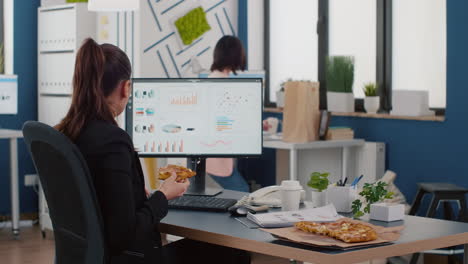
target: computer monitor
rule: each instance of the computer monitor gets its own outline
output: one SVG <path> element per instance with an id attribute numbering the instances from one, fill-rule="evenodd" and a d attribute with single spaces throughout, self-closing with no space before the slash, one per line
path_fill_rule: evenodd
<path id="1" fill-rule="evenodd" d="M 190 163 L 200 176 L 195 178 L 202 178 L 204 186 L 204 159 L 210 157 L 253 157 L 262 155 L 262 79 L 225 78 L 217 79 L 189 79 L 132 79 L 133 87 L 132 95 L 127 106 L 126 121 L 126 130 L 133 140 L 135 147 L 141 157 L 184 157 L 191 158 Z"/>

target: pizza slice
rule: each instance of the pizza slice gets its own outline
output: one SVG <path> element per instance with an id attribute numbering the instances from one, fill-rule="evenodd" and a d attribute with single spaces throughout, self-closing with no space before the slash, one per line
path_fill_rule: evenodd
<path id="1" fill-rule="evenodd" d="M 192 170 L 182 166 L 176 165 L 166 165 L 168 166 L 159 168 L 159 179 L 161 180 L 165 180 L 171 176 L 172 172 L 176 173 L 177 177 L 176 181 L 181 182 L 185 181 L 187 179 L 192 177 L 196 175 L 196 172 L 192 171 Z"/>
<path id="2" fill-rule="evenodd" d="M 341 221 L 329 223 L 321 223 L 309 222 L 303 221 L 305 222 L 299 222 L 295 224 L 296 228 L 303 231 L 316 234 L 323 235 L 349 243 L 366 242 L 376 240 L 378 237 L 376 231 L 371 227 L 364 224 L 347 221 Z"/>

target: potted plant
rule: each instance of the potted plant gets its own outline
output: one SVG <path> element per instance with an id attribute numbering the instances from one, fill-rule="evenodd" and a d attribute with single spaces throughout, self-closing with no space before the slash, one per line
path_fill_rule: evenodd
<path id="1" fill-rule="evenodd" d="M 378 95 L 377 94 L 378 85 L 375 83 L 370 82 L 365 84 L 363 89 L 365 94 L 364 103 L 364 107 L 367 113 L 377 113 L 380 107 L 380 99 Z"/>
<path id="2" fill-rule="evenodd" d="M 327 92 L 327 100 L 328 110 L 332 112 L 355 112 L 353 88 L 354 76 L 354 58 L 350 56 L 330 56 L 327 60 L 326 70 Z"/>
<path id="3" fill-rule="evenodd" d="M 328 202 L 326 189 L 327 189 L 329 184 L 329 180 L 328 177 L 330 173 L 327 172 L 323 173 L 318 172 L 315 172 L 311 173 L 309 182 L 307 184 L 311 189 L 311 193 L 312 203 L 314 207 L 318 207 L 325 206 Z"/>
<path id="4" fill-rule="evenodd" d="M 352 208 L 353 214 L 355 218 L 359 218 L 366 214 L 370 213 L 371 204 L 377 203 L 382 201 L 386 199 L 390 199 L 393 198 L 393 192 L 389 192 L 386 188 L 388 185 L 386 182 L 379 181 L 371 184 L 365 182 L 363 189 L 359 194 L 364 198 L 367 204 L 362 211 L 361 208 L 363 205 L 361 199 L 356 199 L 352 204 Z"/>

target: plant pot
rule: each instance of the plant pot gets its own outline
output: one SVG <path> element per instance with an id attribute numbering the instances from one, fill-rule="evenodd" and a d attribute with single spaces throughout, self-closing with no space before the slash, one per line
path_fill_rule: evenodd
<path id="1" fill-rule="evenodd" d="M 320 207 L 324 206 L 328 204 L 328 195 L 327 190 L 324 190 L 320 192 L 315 189 L 310 188 L 311 192 L 312 203 L 313 207 Z"/>
<path id="2" fill-rule="evenodd" d="M 333 112 L 354 112 L 355 110 L 354 95 L 355 94 L 349 93 L 327 92 L 327 99 L 328 111 Z"/>
<path id="3" fill-rule="evenodd" d="M 371 96 L 367 97 L 367 95 L 364 99 L 364 107 L 367 113 L 371 113 L 373 114 L 377 113 L 377 112 L 380 107 L 380 97 L 378 96 Z"/>
<path id="4" fill-rule="evenodd" d="M 277 107 L 282 108 L 284 107 L 285 92 L 283 91 L 278 91 L 276 92 L 276 96 L 277 102 L 276 100 Z"/>

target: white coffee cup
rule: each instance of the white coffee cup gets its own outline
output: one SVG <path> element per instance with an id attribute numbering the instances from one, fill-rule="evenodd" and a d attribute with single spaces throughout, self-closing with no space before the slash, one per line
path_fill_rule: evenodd
<path id="1" fill-rule="evenodd" d="M 299 182 L 297 181 L 286 180 L 281 182 L 281 197 L 282 211 L 294 211 L 299 209 L 301 194 L 301 193 L 303 189 Z"/>
<path id="2" fill-rule="evenodd" d="M 270 134 L 274 134 L 278 133 L 278 131 L 279 119 L 275 117 L 270 117 L 264 120 L 263 121 L 264 131 Z"/>
<path id="3" fill-rule="evenodd" d="M 266 119 L 266 120 L 268 127 L 267 132 L 272 134 L 276 134 L 278 131 L 279 120 L 278 118 L 270 117 Z"/>

